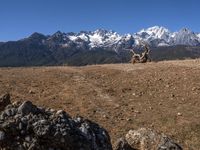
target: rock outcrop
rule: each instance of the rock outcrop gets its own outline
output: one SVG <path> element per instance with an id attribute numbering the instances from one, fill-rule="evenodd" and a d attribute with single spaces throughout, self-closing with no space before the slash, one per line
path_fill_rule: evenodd
<path id="1" fill-rule="evenodd" d="M 171 139 L 165 135 L 164 134 L 160 134 L 150 129 L 142 128 L 138 129 L 140 130 L 131 130 L 126 134 L 125 138 L 122 138 L 117 141 L 116 145 L 115 150 L 182 150 L 182 148 L 176 143 Z"/>
<path id="2" fill-rule="evenodd" d="M 10 103 L 10 95 L 6 94 L 0 98 L 0 150 L 112 150 L 110 138 L 106 130 L 95 123 L 89 120 L 79 117 L 71 118 L 65 111 L 61 110 L 57 111 L 53 109 L 47 108 L 38 107 L 34 105 L 29 101 L 26 101 L 22 103 L 18 102 Z M 142 128 L 136 130 L 131 130 L 127 133 L 125 137 L 121 138 L 116 142 L 114 150 L 182 150 L 181 146 L 180 146 L 170 138 L 163 134 L 160 134 L 150 129 Z"/>
<path id="3" fill-rule="evenodd" d="M 102 128 L 97 124 L 81 117 L 71 118 L 64 110 L 56 111 L 52 109 L 47 109 L 35 106 L 29 101 L 22 103 L 14 103 L 6 106 L 4 110 L 1 112 L 0 119 L 0 149 L 9 150 L 112 150 L 110 138 L 106 130 Z"/>

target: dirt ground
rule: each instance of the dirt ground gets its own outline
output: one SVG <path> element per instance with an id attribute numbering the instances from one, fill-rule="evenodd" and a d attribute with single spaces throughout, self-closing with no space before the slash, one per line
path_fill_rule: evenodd
<path id="1" fill-rule="evenodd" d="M 120 137 L 126 134 L 128 130 L 143 127 L 148 127 L 167 134 L 181 144 L 184 149 L 196 150 L 200 149 L 200 59 L 195 60 L 154 62 L 145 64 L 121 64 L 97 65 L 82 67 L 41 67 L 19 68 L 0 68 L 0 95 L 9 92 L 13 101 L 19 101 L 30 100 L 41 106 L 51 107 L 57 109 L 63 109 L 73 116 L 80 115 L 98 123 L 102 126 L 107 129 L 111 137 L 113 143 Z"/>

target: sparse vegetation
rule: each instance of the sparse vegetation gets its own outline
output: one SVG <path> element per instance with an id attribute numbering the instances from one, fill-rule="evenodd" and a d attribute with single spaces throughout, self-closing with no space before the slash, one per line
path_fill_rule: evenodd
<path id="1" fill-rule="evenodd" d="M 98 123 L 108 130 L 113 143 L 120 137 L 124 136 L 130 129 L 135 129 L 143 127 L 151 128 L 159 132 L 165 133 L 179 143 L 186 150 L 195 149 L 199 149 L 200 143 L 199 139 L 200 135 L 199 129 L 200 109 L 199 95 L 200 79 L 200 60 L 171 61 L 155 62 L 143 64 L 122 64 L 98 65 L 82 67 L 55 67 L 9 68 L 0 68 L 0 93 L 4 93 L 9 92 L 14 100 L 22 101 L 23 100 L 31 100 L 36 104 L 57 109 L 63 109 L 73 116 L 80 115 Z"/>

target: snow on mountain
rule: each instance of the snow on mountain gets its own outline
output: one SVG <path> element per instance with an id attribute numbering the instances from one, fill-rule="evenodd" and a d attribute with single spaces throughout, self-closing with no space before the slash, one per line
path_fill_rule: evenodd
<path id="1" fill-rule="evenodd" d="M 167 29 L 163 27 L 155 26 L 153 27 L 151 27 L 145 30 L 146 29 L 143 29 L 139 32 L 137 33 L 142 36 L 142 34 L 143 36 L 146 32 L 148 36 L 145 37 L 150 38 L 152 38 L 150 37 L 161 39 L 168 40 L 170 35 L 171 35 L 171 32 Z"/>
<path id="2" fill-rule="evenodd" d="M 186 28 L 181 29 L 179 32 L 177 32 L 175 33 L 173 39 L 172 44 L 175 45 L 188 45 L 195 46 L 199 44 L 199 39 L 197 35 L 193 32 Z"/>
<path id="3" fill-rule="evenodd" d="M 69 35 L 71 36 L 68 36 L 70 40 L 75 41 L 78 37 L 74 35 Z"/>
<path id="4" fill-rule="evenodd" d="M 143 29 L 135 34 L 135 37 L 139 37 L 141 39 L 139 40 L 145 41 L 151 45 L 154 46 L 169 46 L 169 42 L 171 39 L 171 37 L 172 33 L 167 29 L 163 27 L 155 26 L 154 27 L 146 28 L 148 29 Z"/>
<path id="5" fill-rule="evenodd" d="M 199 33 L 195 35 L 199 38 L 199 42 L 200 40 L 200 33 Z"/>
<path id="6" fill-rule="evenodd" d="M 151 46 L 156 47 L 164 46 L 183 45 L 197 46 L 200 45 L 200 33 L 196 34 L 188 29 L 184 28 L 177 32 L 172 32 L 168 30 L 168 29 L 164 27 L 155 26 L 146 29 L 142 29 L 142 30 L 138 32 L 133 34 L 129 34 L 121 35 L 116 32 L 110 30 L 106 30 L 100 29 L 93 31 L 82 31 L 78 33 L 68 32 L 70 33 L 64 33 L 59 31 L 50 36 L 45 36 L 41 34 L 37 33 L 32 34 L 28 39 L 42 39 L 42 43 L 48 45 L 52 47 L 62 46 L 63 47 L 74 47 L 84 49 L 89 49 L 102 48 L 116 51 L 133 48 L 138 46 L 141 45 L 141 41 L 147 43 Z"/>
<path id="7" fill-rule="evenodd" d="M 102 47 L 108 47 L 112 46 L 118 42 L 120 39 L 121 41 L 122 36 L 121 36 L 117 33 L 113 31 L 109 31 L 101 29 L 98 29 L 98 30 L 91 32 L 83 32 L 76 34 L 72 34 L 67 37 L 72 41 L 76 43 L 77 39 L 81 39 L 86 42 L 88 42 L 88 45 L 91 47 L 89 48 Z"/>
<path id="8" fill-rule="evenodd" d="M 135 34 L 135 37 L 139 37 L 140 39 L 145 41 L 151 45 L 156 47 L 159 46 L 165 46 L 182 45 L 187 45 L 194 46 L 199 45 L 200 41 L 198 35 L 197 35 L 193 32 L 185 28 L 180 30 L 181 31 L 175 32 L 171 32 L 167 29 L 163 27 L 155 26 L 147 29 L 143 29 Z"/>
<path id="9" fill-rule="evenodd" d="M 92 48 L 95 47 L 108 47 L 113 45 L 117 43 L 121 38 L 121 36 L 115 32 L 113 31 L 108 31 L 100 29 L 99 29 L 95 31 L 90 34 L 89 36 L 90 40 L 89 38 L 90 44 L 89 44 Z"/>

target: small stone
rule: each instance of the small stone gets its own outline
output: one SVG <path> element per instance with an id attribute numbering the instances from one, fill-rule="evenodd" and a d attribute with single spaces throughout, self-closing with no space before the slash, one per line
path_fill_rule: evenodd
<path id="1" fill-rule="evenodd" d="M 32 90 L 29 90 L 29 94 L 34 94 L 36 93 Z"/>
<path id="2" fill-rule="evenodd" d="M 0 141 L 3 141 L 5 138 L 5 132 L 4 131 L 0 131 Z"/>
<path id="3" fill-rule="evenodd" d="M 14 116 L 16 113 L 16 109 L 14 108 L 10 108 L 12 109 L 7 109 L 4 111 L 7 115 L 8 116 Z"/>
<path id="4" fill-rule="evenodd" d="M 131 121 L 131 118 L 128 118 L 125 120 L 130 121 Z"/>
<path id="5" fill-rule="evenodd" d="M 21 135 L 24 135 L 26 133 L 25 130 L 21 130 L 20 134 L 21 132 Z"/>
<path id="6" fill-rule="evenodd" d="M 195 91 L 196 89 L 196 87 L 194 87 L 193 86 L 192 91 Z"/>
<path id="7" fill-rule="evenodd" d="M 21 114 L 17 114 L 13 117 L 16 119 L 20 118 L 21 116 Z"/>
<path id="8" fill-rule="evenodd" d="M 11 104 L 16 107 L 20 105 L 21 103 L 18 101 L 16 101 Z"/>
<path id="9" fill-rule="evenodd" d="M 0 97 L 0 111 L 2 111 L 7 105 L 11 104 L 10 98 L 10 94 L 6 94 Z"/>
<path id="10" fill-rule="evenodd" d="M 141 114 L 141 112 L 137 110 L 133 111 L 138 114 Z"/>
<path id="11" fill-rule="evenodd" d="M 43 120 L 45 119 L 38 121 L 42 124 L 48 124 L 47 120 Z"/>
<path id="12" fill-rule="evenodd" d="M 61 142 L 64 143 L 65 143 L 65 139 L 63 138 L 61 138 Z"/>
<path id="13" fill-rule="evenodd" d="M 182 113 L 178 112 L 177 115 L 178 116 L 182 116 Z"/>
<path id="14" fill-rule="evenodd" d="M 20 121 L 19 126 L 19 130 L 22 130 L 23 129 L 23 125 Z"/>
<path id="15" fill-rule="evenodd" d="M 62 110 L 58 110 L 56 113 L 57 115 L 62 114 L 65 112 Z"/>
<path id="16" fill-rule="evenodd" d="M 3 120 L 4 120 L 7 115 L 4 111 L 0 116 L 0 119 Z"/>
<path id="17" fill-rule="evenodd" d="M 7 116 L 11 116 L 11 112 L 10 109 L 8 109 L 3 112 L 5 112 Z"/>
<path id="18" fill-rule="evenodd" d="M 115 146 L 114 150 L 133 150 L 131 147 L 124 138 L 120 138 L 120 140 L 119 138 L 115 144 Z"/>
<path id="19" fill-rule="evenodd" d="M 174 98 L 176 96 L 173 94 L 171 94 L 171 97 Z"/>
<path id="20" fill-rule="evenodd" d="M 55 113 L 55 110 L 54 109 L 50 109 L 50 112 Z"/>
<path id="21" fill-rule="evenodd" d="M 28 115 L 30 113 L 36 113 L 37 109 L 35 105 L 31 104 L 33 103 L 29 101 L 26 101 L 20 105 L 18 109 L 18 113 L 22 114 L 23 115 Z"/>
<path id="22" fill-rule="evenodd" d="M 31 142 L 31 137 L 30 136 L 26 136 L 25 139 L 27 142 Z"/>
<path id="23" fill-rule="evenodd" d="M 171 86 L 167 84 L 166 87 L 169 88 Z"/>
<path id="24" fill-rule="evenodd" d="M 108 116 L 104 114 L 103 117 L 104 118 L 108 118 L 106 119 L 110 118 Z"/>

